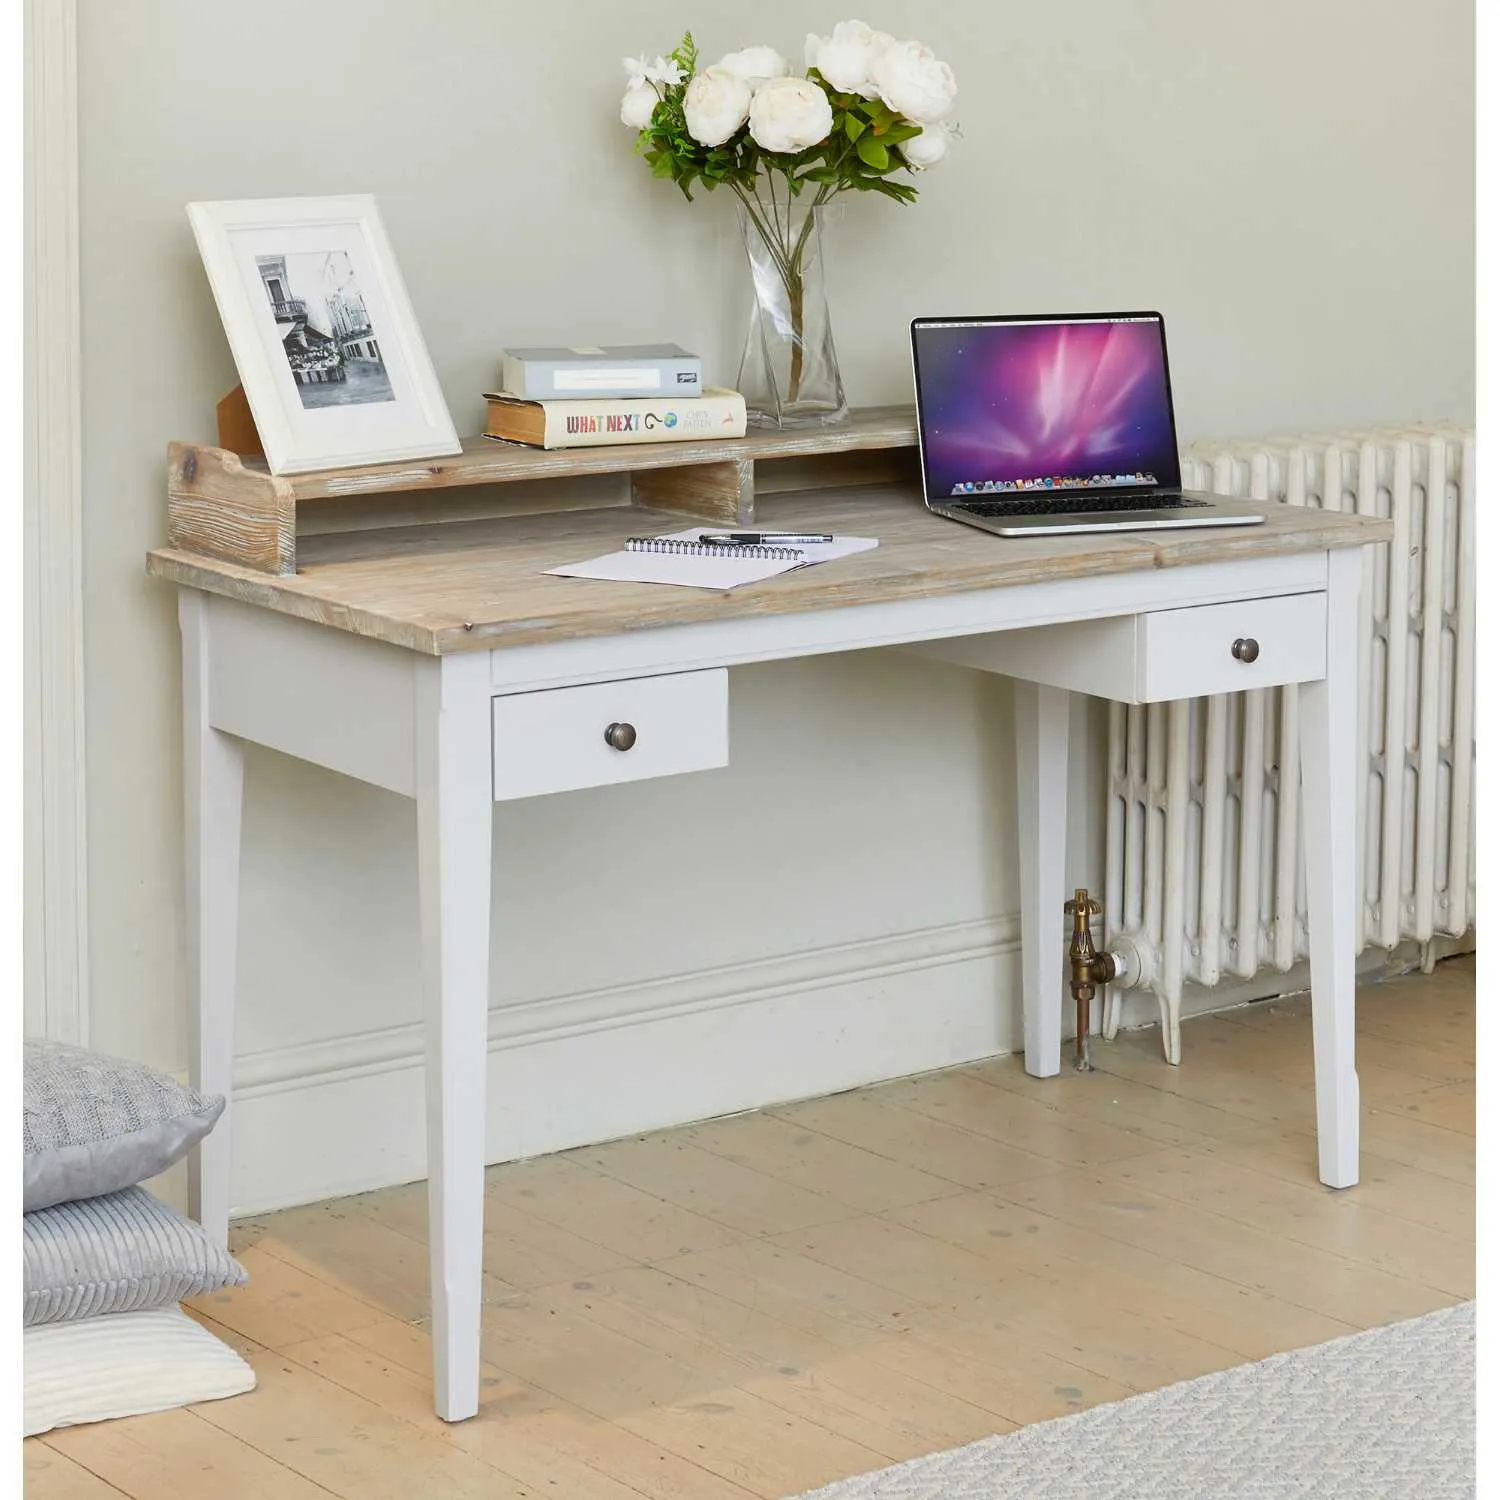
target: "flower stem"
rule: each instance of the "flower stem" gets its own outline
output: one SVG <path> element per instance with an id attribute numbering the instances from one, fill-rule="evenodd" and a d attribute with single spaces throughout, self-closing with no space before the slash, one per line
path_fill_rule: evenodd
<path id="1" fill-rule="evenodd" d="M 781 242 L 779 237 L 767 223 L 762 205 L 758 205 L 754 192 L 748 192 L 735 183 L 734 189 L 761 238 L 771 255 L 784 282 L 790 273 L 787 258 L 786 248 Z"/>
<path id="2" fill-rule="evenodd" d="M 792 346 L 788 395 L 788 403 L 795 403 L 799 397 L 804 367 L 804 285 L 801 273 L 799 244 L 797 269 L 787 286 L 792 330 Z"/>
<path id="3" fill-rule="evenodd" d="M 839 189 L 823 183 L 804 209 L 800 227 L 795 218 L 796 201 L 790 172 L 785 175 L 785 204 L 779 203 L 776 188 L 776 174 L 769 172 L 754 189 L 732 180 L 731 187 L 742 204 L 749 223 L 764 246 L 785 292 L 791 349 L 786 401 L 789 406 L 799 400 L 806 371 L 806 313 L 805 256 L 817 225 L 817 212 Z"/>

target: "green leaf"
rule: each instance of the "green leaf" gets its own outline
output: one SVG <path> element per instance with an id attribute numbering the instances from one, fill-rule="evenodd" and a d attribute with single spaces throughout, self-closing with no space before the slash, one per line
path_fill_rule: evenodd
<path id="1" fill-rule="evenodd" d="M 867 128 L 867 122 L 859 118 L 852 110 L 844 116 L 844 130 L 850 142 L 857 142 Z"/>
<path id="2" fill-rule="evenodd" d="M 874 178 L 867 183 L 869 187 L 898 202 L 905 204 L 915 202 L 917 195 L 916 190 L 908 184 L 898 183 L 882 178 Z"/>
<path id="3" fill-rule="evenodd" d="M 682 68 L 690 78 L 696 70 L 698 51 L 690 31 L 685 32 L 681 43 L 670 55 Z"/>
<path id="4" fill-rule="evenodd" d="M 867 165 L 881 172 L 890 169 L 890 155 L 885 145 L 870 135 L 862 135 L 855 145 L 859 157 Z"/>
<path id="5" fill-rule="evenodd" d="M 653 175 L 660 178 L 666 178 L 675 176 L 676 163 L 670 155 L 662 152 L 651 165 Z"/>

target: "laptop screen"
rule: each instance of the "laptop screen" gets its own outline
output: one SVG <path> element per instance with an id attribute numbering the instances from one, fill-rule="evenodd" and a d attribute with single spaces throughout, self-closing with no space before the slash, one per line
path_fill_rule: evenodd
<path id="1" fill-rule="evenodd" d="M 917 320 L 913 325 L 914 360 L 926 493 L 931 502 L 981 496 L 993 499 L 1062 492 L 1179 486 L 1180 480 L 1162 321 L 1157 313 L 1089 317 L 946 320 Z"/>

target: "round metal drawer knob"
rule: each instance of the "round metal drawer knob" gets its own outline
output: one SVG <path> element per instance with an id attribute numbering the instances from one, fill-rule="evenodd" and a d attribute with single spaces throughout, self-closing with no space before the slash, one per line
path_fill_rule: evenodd
<path id="1" fill-rule="evenodd" d="M 1233 643 L 1231 651 L 1234 658 L 1246 664 L 1255 662 L 1260 654 L 1259 642 L 1253 638 L 1237 638 Z"/>
<path id="2" fill-rule="evenodd" d="M 627 752 L 636 744 L 637 732 L 634 726 L 627 722 L 613 722 L 607 726 L 604 735 L 606 743 L 616 751 Z"/>

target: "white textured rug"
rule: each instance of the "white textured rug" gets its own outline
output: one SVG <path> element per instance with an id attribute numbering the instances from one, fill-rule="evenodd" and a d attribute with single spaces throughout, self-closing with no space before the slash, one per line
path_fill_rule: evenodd
<path id="1" fill-rule="evenodd" d="M 1292 1500 L 1457 1500 L 1475 1495 L 1475 1313 L 1472 1301 L 1433 1314 L 1249 1364 L 822 1487 L 806 1496 L 824 1500 Z"/>

